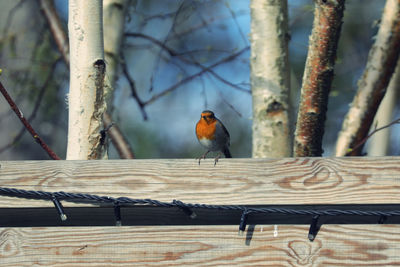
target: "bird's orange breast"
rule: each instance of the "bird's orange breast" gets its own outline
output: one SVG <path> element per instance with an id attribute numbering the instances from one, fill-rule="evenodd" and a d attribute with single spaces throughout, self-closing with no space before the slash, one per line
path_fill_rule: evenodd
<path id="1" fill-rule="evenodd" d="M 210 121 L 208 124 L 204 119 L 200 119 L 196 126 L 196 134 L 198 139 L 202 139 L 204 138 L 212 140 L 215 139 L 215 134 L 216 120 Z"/>

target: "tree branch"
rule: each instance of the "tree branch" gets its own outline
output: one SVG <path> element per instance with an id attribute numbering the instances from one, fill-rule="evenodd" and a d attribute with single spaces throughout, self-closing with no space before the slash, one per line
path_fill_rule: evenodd
<path id="1" fill-rule="evenodd" d="M 352 155 L 353 156 L 360 155 L 363 147 L 362 144 L 355 149 L 356 144 L 360 144 L 368 134 L 377 110 L 385 94 L 388 85 L 396 66 L 397 61 L 399 57 L 400 48 L 400 2 L 396 0 L 387 0 L 383 13 L 380 27 L 375 42 L 370 51 L 367 64 L 361 79 L 358 83 L 358 89 L 351 106 L 345 118 L 336 146 L 336 156 Z M 352 151 L 348 154 L 349 148 Z"/>
<path id="2" fill-rule="evenodd" d="M 146 112 L 145 109 L 145 105 L 138 95 L 136 89 L 135 83 L 133 79 L 129 73 L 125 60 L 125 58 L 123 58 L 123 62 L 121 63 L 122 69 L 123 72 L 129 84 L 133 98 L 135 99 L 138 104 L 144 120 L 147 120 L 148 117 Z"/>
<path id="3" fill-rule="evenodd" d="M 36 132 L 25 117 L 24 117 L 22 113 L 6 90 L 1 82 L 0 83 L 0 90 L 6 100 L 9 104 L 12 109 L 23 124 L 28 131 L 32 136 L 37 143 L 43 148 L 52 159 L 57 160 L 62 159 L 58 157 L 54 151 L 52 151 Z"/>
<path id="4" fill-rule="evenodd" d="M 49 25 L 50 29 L 55 41 L 59 51 L 63 57 L 65 63 L 68 65 L 70 61 L 68 39 L 64 30 L 61 22 L 55 9 L 53 4 L 53 0 L 40 0 L 41 10 Z"/>
<path id="5" fill-rule="evenodd" d="M 193 65 L 200 68 L 200 69 L 205 70 L 216 78 L 222 82 L 235 89 L 242 91 L 242 92 L 251 93 L 251 91 L 247 89 L 237 85 L 225 79 L 218 74 L 213 70 L 208 68 L 196 61 L 192 61 L 184 57 L 183 54 L 188 54 L 186 53 L 179 53 L 175 51 L 164 43 L 156 39 L 151 36 L 140 33 L 126 33 L 125 35 L 128 37 L 142 38 L 147 40 L 153 43 L 161 48 L 165 51 L 172 57 L 176 57 L 182 61 L 183 62 L 187 64 Z"/>
<path id="6" fill-rule="evenodd" d="M 22 5 L 27 0 L 20 0 L 8 13 L 5 24 L 4 23 L 3 34 L 3 38 L 6 38 L 8 33 L 8 30 L 10 26 L 14 16 L 16 12 Z"/>
<path id="7" fill-rule="evenodd" d="M 112 132 L 113 144 L 119 155 L 121 159 L 134 159 L 135 157 L 129 145 L 129 142 L 126 140 L 124 135 L 123 135 L 118 127 L 114 128 L 117 125 L 113 124 L 113 123 L 111 118 L 108 113 L 104 113 L 103 117 L 104 123 L 104 127 L 109 130 L 107 132 L 110 136 L 111 130 Z M 113 127 L 109 128 L 112 123 Z"/>
<path id="8" fill-rule="evenodd" d="M 34 119 L 35 118 L 41 102 L 51 80 L 57 65 L 60 61 L 60 58 L 54 62 L 50 68 L 50 72 L 47 77 L 44 83 L 39 90 L 40 91 L 36 99 L 33 110 L 31 114 L 28 118 L 28 121 L 31 123 Z M 14 146 L 21 138 L 25 132 L 25 127 L 23 127 L 18 133 L 15 137 L 12 142 L 0 148 L 0 153 L 1 153 Z"/>
<path id="9" fill-rule="evenodd" d="M 160 93 L 153 96 L 148 100 L 142 103 L 146 105 L 150 104 L 157 100 L 161 97 L 173 91 L 178 88 L 184 84 L 189 82 L 206 72 L 207 72 L 211 69 L 228 62 L 233 60 L 249 49 L 249 47 L 246 47 L 241 50 L 229 56 L 224 58 L 208 67 L 206 67 L 202 70 L 194 74 L 183 79 L 179 82 L 165 90 Z"/>
<path id="10" fill-rule="evenodd" d="M 328 101 L 328 97 L 333 77 L 336 52 L 341 28 L 344 9 L 344 0 L 331 1 L 321 0 L 316 0 L 315 5 L 314 20 L 312 33 L 310 37 L 309 49 L 304 74 L 298 115 L 295 134 L 294 145 L 294 155 L 298 157 L 313 156 L 321 156 L 323 151 L 322 148 L 322 141 Z"/>
<path id="11" fill-rule="evenodd" d="M 397 119 L 386 125 L 381 127 L 374 130 L 362 140 L 351 149 L 351 147 L 346 154 L 346 156 L 350 156 L 353 151 L 353 150 L 357 150 L 360 147 L 364 145 L 369 138 L 378 132 L 389 127 L 390 127 L 395 124 L 399 124 L 400 122 L 400 118 Z"/>

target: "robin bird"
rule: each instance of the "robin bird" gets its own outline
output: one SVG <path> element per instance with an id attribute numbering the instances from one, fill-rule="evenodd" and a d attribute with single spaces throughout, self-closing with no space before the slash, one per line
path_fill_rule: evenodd
<path id="1" fill-rule="evenodd" d="M 227 158 L 232 158 L 229 148 L 230 144 L 230 136 L 227 130 L 220 120 L 216 118 L 213 112 L 209 110 L 206 110 L 201 113 L 200 119 L 196 125 L 196 135 L 200 144 L 208 150 L 199 158 L 199 166 L 201 159 L 205 159 L 207 154 L 211 151 L 219 151 L 219 152 L 215 159 L 214 167 L 221 155 L 221 151 L 225 156 Z"/>

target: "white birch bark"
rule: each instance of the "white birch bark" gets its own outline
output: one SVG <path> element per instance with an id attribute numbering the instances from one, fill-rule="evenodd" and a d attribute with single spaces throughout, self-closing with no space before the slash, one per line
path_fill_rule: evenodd
<path id="1" fill-rule="evenodd" d="M 353 155 L 359 155 L 363 146 L 359 146 L 357 149 L 353 149 L 365 138 L 365 134 L 369 129 L 371 125 L 377 109 L 384 95 L 399 56 L 400 30 L 400 4 L 398 0 L 387 0 L 385 5 L 379 30 L 377 34 L 375 42 L 370 51 L 367 64 L 363 74 L 358 84 L 358 89 L 351 106 L 345 118 L 336 143 L 336 156 Z"/>
<path id="2" fill-rule="evenodd" d="M 106 85 L 104 89 L 104 97 L 109 111 L 104 114 L 103 119 L 104 127 L 108 127 L 112 122 L 111 113 L 113 102 L 113 94 L 118 75 L 118 71 L 120 64 L 121 47 L 123 42 L 124 34 L 125 19 L 129 5 L 136 5 L 136 0 L 103 0 L 103 14 L 104 36 L 104 50 L 107 69 L 107 73 L 105 81 Z M 109 129 L 108 133 L 115 148 L 122 159 L 132 159 L 134 156 L 131 146 L 126 138 L 119 129 L 115 125 Z"/>
<path id="3" fill-rule="evenodd" d="M 97 159 L 103 157 L 104 153 L 100 132 L 102 124 L 102 115 L 105 110 L 105 105 L 103 95 L 103 85 L 105 69 L 104 56 L 103 35 L 102 0 L 69 0 L 69 13 L 68 24 L 70 51 L 70 90 L 68 98 L 69 108 L 69 122 L 68 135 L 67 160 L 76 160 Z"/>
<path id="4" fill-rule="evenodd" d="M 253 0 L 250 2 L 251 14 L 251 58 L 250 62 L 251 72 L 251 80 L 253 104 L 253 149 L 252 154 L 254 158 L 267 157 L 283 157 L 291 156 L 291 152 L 292 148 L 290 135 L 289 104 L 290 76 L 288 58 L 288 36 L 287 0 Z"/>
<path id="5" fill-rule="evenodd" d="M 106 86 L 104 94 L 106 101 L 107 105 L 110 107 L 112 100 L 112 95 L 116 80 L 119 62 L 120 62 L 120 52 L 121 44 L 123 39 L 124 33 L 125 18 L 128 5 L 131 1 L 129 0 L 104 0 L 103 3 L 104 46 L 104 50 L 107 67 L 107 79 L 106 79 L 108 86 Z"/>
<path id="6" fill-rule="evenodd" d="M 389 124 L 393 119 L 393 112 L 395 108 L 400 87 L 400 60 L 398 60 L 396 70 L 391 79 L 385 95 L 380 105 L 371 128 L 379 128 Z M 390 146 L 390 137 L 391 127 L 380 130 L 370 137 L 367 153 L 368 156 L 383 156 L 388 155 Z"/>

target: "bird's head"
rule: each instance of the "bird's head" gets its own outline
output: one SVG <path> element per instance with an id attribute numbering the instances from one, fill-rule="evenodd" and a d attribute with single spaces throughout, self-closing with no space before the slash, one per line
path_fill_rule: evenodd
<path id="1" fill-rule="evenodd" d="M 214 114 L 215 113 L 209 110 L 206 110 L 201 113 L 201 119 L 199 120 L 202 120 L 206 122 L 208 124 L 214 122 L 216 119 Z"/>

